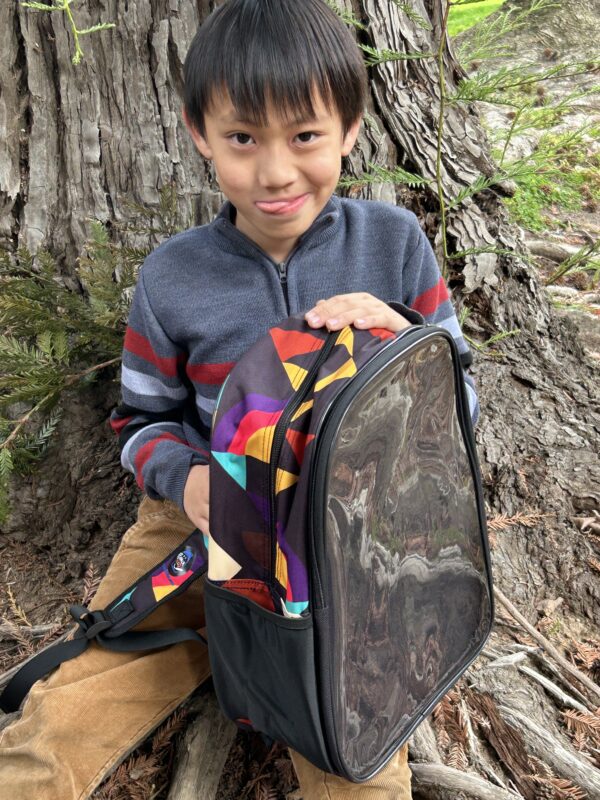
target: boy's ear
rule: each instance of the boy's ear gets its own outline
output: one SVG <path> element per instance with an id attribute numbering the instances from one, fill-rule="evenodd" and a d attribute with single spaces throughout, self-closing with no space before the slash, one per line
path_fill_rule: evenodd
<path id="1" fill-rule="evenodd" d="M 203 157 L 208 160 L 212 159 L 212 151 L 204 137 L 199 133 L 191 121 L 184 104 L 182 107 L 182 114 L 184 122 L 189 133 L 194 142 L 195 146 Z"/>
<path id="2" fill-rule="evenodd" d="M 342 147 L 342 155 L 347 156 L 350 154 L 358 136 L 363 117 L 361 113 L 358 118 L 353 122 L 343 140 Z"/>

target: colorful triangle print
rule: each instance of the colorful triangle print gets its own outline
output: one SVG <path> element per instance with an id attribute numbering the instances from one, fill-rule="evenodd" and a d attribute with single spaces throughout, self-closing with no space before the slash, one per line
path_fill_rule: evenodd
<path id="1" fill-rule="evenodd" d="M 299 479 L 299 475 L 287 471 L 280 468 L 278 468 L 276 472 L 276 479 L 275 483 L 276 489 L 276 494 L 288 488 L 296 483 Z"/>
<path id="2" fill-rule="evenodd" d="M 303 461 L 304 451 L 307 444 L 314 436 L 314 434 L 306 434 L 302 432 L 291 429 L 286 430 L 286 438 L 289 445 L 294 453 L 297 463 L 300 467 Z"/>
<path id="3" fill-rule="evenodd" d="M 236 432 L 231 440 L 228 450 L 232 453 L 249 455 L 247 444 L 248 439 L 258 432 L 272 429 L 279 419 L 282 412 L 278 410 L 275 412 L 252 409 L 243 416 L 240 421 Z"/>
<path id="4" fill-rule="evenodd" d="M 329 375 L 326 376 L 316 383 L 314 387 L 314 393 L 317 393 L 335 381 L 344 378 L 351 377 L 356 374 L 357 370 L 355 362 L 353 358 L 350 358 L 335 371 Z"/>
<path id="5" fill-rule="evenodd" d="M 244 491 L 246 490 L 246 457 L 227 452 L 223 453 L 219 452 L 211 451 L 211 455 L 223 468 L 230 477 L 237 482 Z"/>
<path id="6" fill-rule="evenodd" d="M 247 456 L 251 456 L 263 462 L 268 463 L 270 458 L 273 440 L 275 425 L 271 425 L 260 429 L 253 433 L 248 439 L 245 446 L 245 451 Z"/>
<path id="7" fill-rule="evenodd" d="M 208 559 L 208 578 L 215 581 L 232 579 L 242 568 L 242 566 L 232 557 L 210 536 L 209 538 Z"/>
<path id="8" fill-rule="evenodd" d="M 287 374 L 291 384 L 294 390 L 297 390 L 304 380 L 307 374 L 307 370 L 294 364 L 284 362 L 283 366 Z"/>
<path id="9" fill-rule="evenodd" d="M 278 328 L 274 328 L 269 331 L 280 360 L 284 362 L 297 355 L 317 351 L 323 348 L 325 340 L 308 333 L 285 330 Z"/>

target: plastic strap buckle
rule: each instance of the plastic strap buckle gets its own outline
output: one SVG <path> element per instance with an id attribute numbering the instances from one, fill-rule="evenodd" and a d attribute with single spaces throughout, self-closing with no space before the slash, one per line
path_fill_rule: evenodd
<path id="1" fill-rule="evenodd" d="M 80 635 L 82 634 L 89 640 L 93 639 L 99 634 L 111 627 L 113 623 L 107 619 L 103 611 L 98 610 L 92 611 L 81 605 L 71 605 L 69 611 L 80 627 Z"/>

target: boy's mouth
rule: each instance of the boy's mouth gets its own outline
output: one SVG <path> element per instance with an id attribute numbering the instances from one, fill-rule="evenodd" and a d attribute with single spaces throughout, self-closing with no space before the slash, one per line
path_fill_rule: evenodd
<path id="1" fill-rule="evenodd" d="M 293 213 L 298 210 L 302 206 L 309 195 L 306 193 L 295 198 L 273 201 L 256 201 L 255 204 L 260 210 L 270 214 L 280 215 Z"/>

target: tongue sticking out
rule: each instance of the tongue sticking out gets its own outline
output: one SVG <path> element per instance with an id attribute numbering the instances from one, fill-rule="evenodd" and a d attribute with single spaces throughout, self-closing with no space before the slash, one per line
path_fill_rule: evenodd
<path id="1" fill-rule="evenodd" d="M 265 211 L 274 213 L 302 203 L 306 197 L 306 195 L 302 195 L 290 201 L 281 201 L 265 202 L 257 201 L 256 204 L 258 208 Z"/>
<path id="2" fill-rule="evenodd" d="M 269 203 L 261 202 L 257 202 L 258 207 L 268 211 L 277 211 L 291 204 L 288 202 L 267 202 Z"/>

